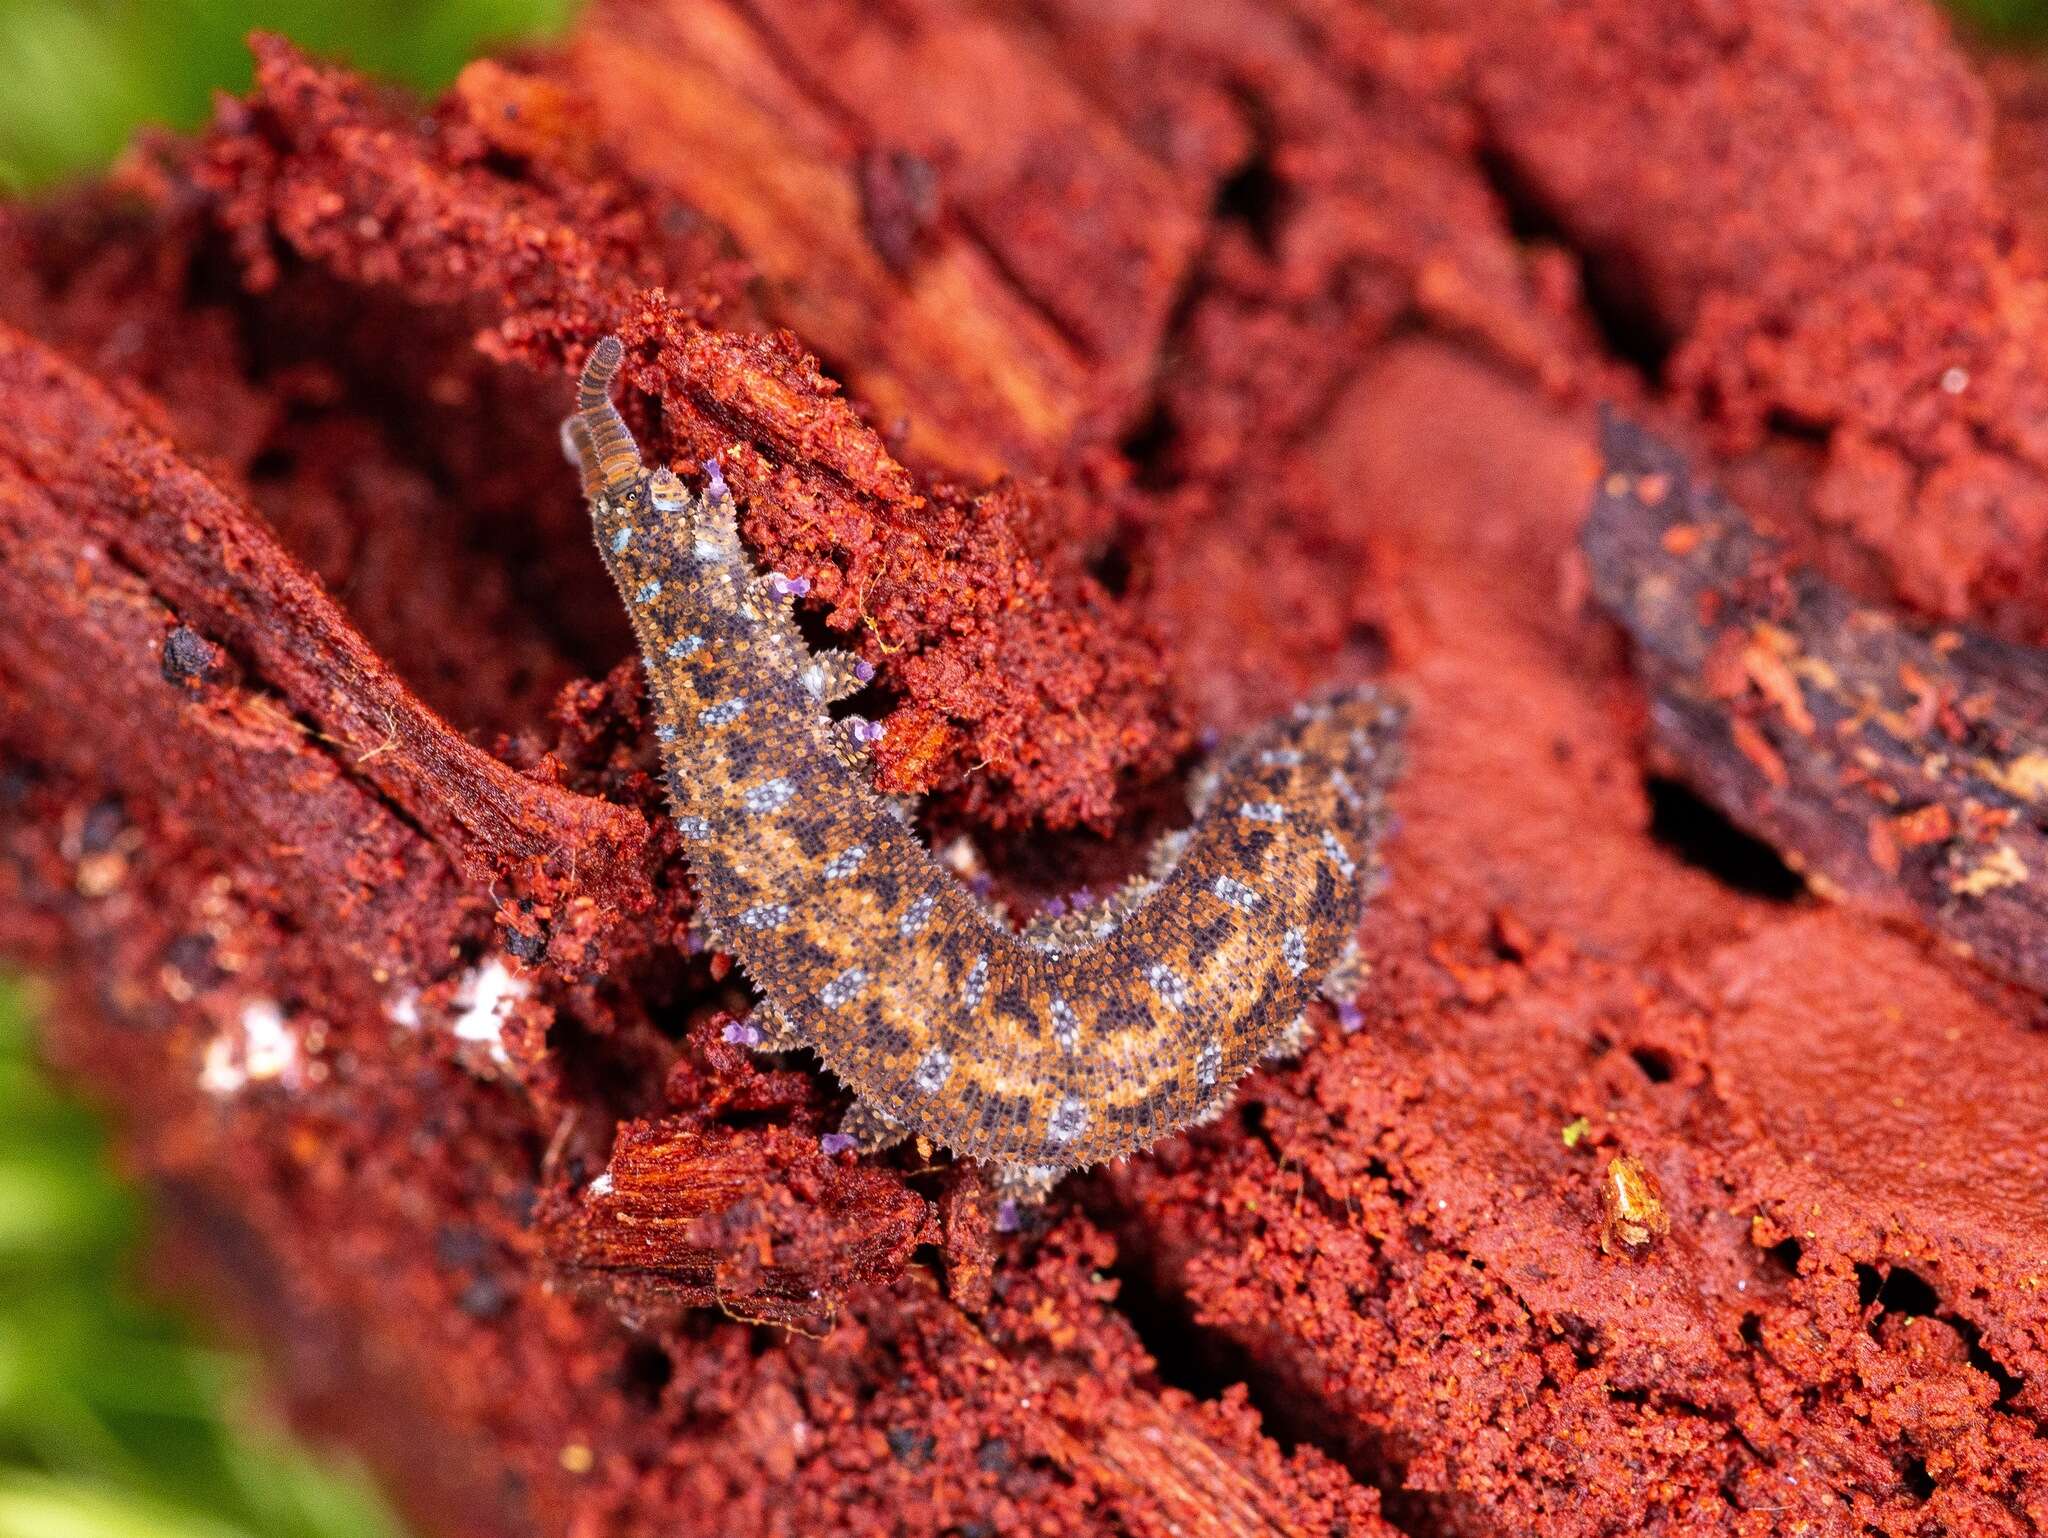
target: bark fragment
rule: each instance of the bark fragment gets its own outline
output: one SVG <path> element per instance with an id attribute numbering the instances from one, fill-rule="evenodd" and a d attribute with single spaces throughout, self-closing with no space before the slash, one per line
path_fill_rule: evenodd
<path id="1" fill-rule="evenodd" d="M 47 747 L 136 801 L 172 809 L 250 869 L 264 869 L 282 904 L 308 923 L 332 924 L 358 956 L 386 978 L 416 978 L 451 940 L 459 883 L 507 879 L 571 902 L 630 909 L 646 902 L 646 823 L 634 812 L 523 776 L 458 737 L 419 702 L 268 531 L 96 382 L 21 333 L 0 326 L 0 389 L 11 403 L 0 433 L 0 588 L 8 614 L 40 617 L 16 625 L 9 700 L 62 697 L 92 733 Z M 209 678 L 211 650 L 196 664 L 195 638 L 238 659 L 235 680 Z"/>
<path id="2" fill-rule="evenodd" d="M 716 1307 L 731 1317 L 817 1333 L 831 1329 L 841 1296 L 862 1282 L 896 1275 L 915 1246 L 937 1237 L 927 1205 L 887 1174 L 825 1157 L 814 1137 L 776 1128 L 749 1131 L 672 1120 L 622 1128 L 603 1174 L 554 1217 L 561 1259 L 589 1278 L 603 1278 L 623 1303 Z"/>
<path id="3" fill-rule="evenodd" d="M 1584 537 L 1596 594 L 1634 639 L 1660 742 L 1683 774 L 1740 824 L 1770 841 L 1823 891 L 1916 918 L 1993 970 L 2038 992 L 2048 992 L 2048 652 L 2009 644 L 1962 626 L 1929 627 L 1856 599 L 1802 566 L 1701 479 L 1681 454 L 1616 416 L 1602 426 L 1603 470 Z"/>

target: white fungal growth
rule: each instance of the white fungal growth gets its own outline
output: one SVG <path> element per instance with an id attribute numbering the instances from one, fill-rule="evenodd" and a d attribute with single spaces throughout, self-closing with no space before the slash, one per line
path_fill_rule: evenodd
<path id="1" fill-rule="evenodd" d="M 494 1062 L 509 1066 L 510 1059 L 503 1042 L 503 1027 L 519 1003 L 532 994 L 532 983 L 511 971 L 500 958 L 493 957 L 464 976 L 458 986 L 454 1001 L 459 1011 L 452 1023 L 452 1034 L 461 1041 L 487 1045 Z"/>
<path id="2" fill-rule="evenodd" d="M 201 1088 L 211 1095 L 223 1097 L 238 1093 L 248 1082 L 237 1045 L 229 1035 L 222 1034 L 209 1041 L 204 1053 L 199 1080 Z"/>
<path id="3" fill-rule="evenodd" d="M 279 1003 L 265 997 L 246 1001 L 232 1026 L 211 1039 L 202 1058 L 200 1086 L 211 1095 L 224 1096 L 238 1093 L 252 1083 L 279 1081 L 290 1083 L 297 1081 L 301 1060 L 300 1042 Z"/>
<path id="4" fill-rule="evenodd" d="M 983 873 L 987 868 L 979 851 L 970 838 L 963 834 L 955 837 L 942 847 L 933 851 L 939 861 L 958 878 L 966 880 Z"/>
<path id="5" fill-rule="evenodd" d="M 296 1067 L 299 1060 L 299 1044 L 280 1006 L 270 999 L 256 999 L 245 1004 L 240 1017 L 243 1040 L 244 1065 L 250 1079 L 259 1081 L 280 1078 Z"/>

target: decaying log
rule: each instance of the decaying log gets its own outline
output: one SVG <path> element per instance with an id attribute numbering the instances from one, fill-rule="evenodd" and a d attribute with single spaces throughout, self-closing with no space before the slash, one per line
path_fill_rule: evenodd
<path id="1" fill-rule="evenodd" d="M 272 1350 L 293 1406 L 363 1447 L 428 1531 L 465 1534 L 1221 1534 L 2016 1533 L 2048 1527 L 2048 1046 L 2023 999 L 1887 914 L 1909 910 L 2016 978 L 2034 976 L 2029 748 L 2042 717 L 1998 642 L 2042 641 L 2044 227 L 2022 146 L 2042 137 L 2038 70 L 2008 61 L 1996 99 L 1919 0 L 1672 7 L 1622 0 L 957 4 L 596 0 L 561 45 L 479 63 L 426 105 L 259 39 L 257 87 L 193 140 L 152 139 L 105 183 L 0 211 L 0 946 L 50 977 L 49 1050 L 121 1111 L 128 1161 L 163 1192 L 174 1251 Z M 1385 890 L 1361 934 L 1368 986 L 1210 1126 L 1061 1187 L 1045 1210 L 999 1225 L 974 1171 L 924 1154 L 825 1151 L 847 1097 L 805 1057 L 749 1046 L 747 992 L 702 936 L 652 758 L 641 683 L 555 434 L 573 362 L 610 328 L 632 354 L 622 407 L 651 458 L 721 461 L 757 558 L 814 584 L 803 623 L 875 663 L 890 785 L 924 794 L 923 828 L 1012 911 L 1126 871 L 1194 748 L 1314 689 L 1377 675 L 1411 707 Z M 1581 524 L 1599 472 L 1590 401 L 1655 397 L 1787 541 L 1781 556 L 1707 502 L 1690 556 L 1645 498 L 1602 507 L 1594 545 L 1686 730 L 1645 763 L 1641 680 L 1611 625 L 1579 601 Z M 1714 812 L 1670 788 L 1676 771 L 1883 914 L 1727 879 Z M 1602 1243 L 1614 1167 L 1658 1193 L 1646 1244 Z M 1658 577 L 1721 604 L 1712 614 L 1649 606 Z M 1882 601 L 1929 619 L 1854 630 Z M 1872 717 L 1836 691 L 1871 668 Z"/>
<path id="2" fill-rule="evenodd" d="M 345 947 L 396 987 L 413 977 L 417 958 L 445 948 L 457 908 L 455 888 L 498 878 L 563 889 L 586 908 L 644 906 L 646 823 L 633 812 L 522 776 L 457 737 L 418 702 L 272 535 L 100 385 L 26 336 L 0 331 L 0 388 L 11 402 L 4 448 L 12 494 L 4 506 L 0 592 L 18 623 L 8 667 L 14 700 L 60 701 L 83 730 L 48 747 L 111 789 L 180 819 L 221 857 L 273 871 L 275 901 L 302 923 L 329 927 Z M 301 838 L 309 824 L 327 836 Z"/>

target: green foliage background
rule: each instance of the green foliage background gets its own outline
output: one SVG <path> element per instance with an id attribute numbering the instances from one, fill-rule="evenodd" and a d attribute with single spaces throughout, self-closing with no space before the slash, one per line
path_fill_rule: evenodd
<path id="1" fill-rule="evenodd" d="M 2048 34 L 2048 0 L 1945 0 L 1947 8 L 1968 23 L 1997 41 L 2020 42 L 2039 39 Z"/>
<path id="2" fill-rule="evenodd" d="M 402 1530 L 360 1470 L 297 1444 L 264 1408 L 254 1365 L 245 1355 L 216 1349 L 135 1286 L 141 1212 L 109 1166 L 99 1118 L 58 1088 L 35 1062 L 28 1033 L 28 988 L 0 974 L 0 1538 L 402 1538 Z M 496 43 L 547 34 L 564 26 L 576 0 L 0 0 L 0 191 L 18 193 L 102 168 L 144 122 L 191 129 L 205 119 L 214 90 L 242 91 L 251 76 L 245 36 L 255 27 L 281 32 L 320 52 L 429 91 L 446 84 L 466 59 Z"/>
<path id="3" fill-rule="evenodd" d="M 578 0 L 0 0 L 0 190 L 22 190 L 105 165 L 141 122 L 191 128 L 200 123 L 213 90 L 241 91 L 250 76 L 245 36 L 255 27 L 281 32 L 320 53 L 346 58 L 366 70 L 430 89 L 446 82 L 466 59 L 493 42 L 553 32 L 565 25 Z M 1998 41 L 2048 38 L 2048 0 L 1944 0 L 1965 22 Z"/>
<path id="4" fill-rule="evenodd" d="M 399 1529 L 360 1473 L 299 1448 L 261 1411 L 251 1363 L 201 1344 L 161 1307 L 142 1301 L 129 1283 L 139 1219 L 134 1200 L 108 1168 L 98 1120 L 52 1084 L 32 1060 L 24 989 L 0 976 L 0 1538 L 400 1538 Z M 103 167 L 143 122 L 190 128 L 202 122 L 214 90 L 241 91 L 250 77 L 245 35 L 259 26 L 426 91 L 447 83 L 467 58 L 495 43 L 558 31 L 575 0 L 0 0 L 0 189 L 19 192 Z M 2048 0 L 1948 0 L 1965 22 L 2005 42 L 2048 38 Z"/>
<path id="5" fill-rule="evenodd" d="M 400 1530 L 360 1472 L 318 1459 L 293 1443 L 261 1405 L 253 1365 L 242 1356 L 202 1345 L 163 1307 L 140 1298 L 134 1283 L 138 1204 L 107 1165 L 104 1133 L 97 1117 L 54 1085 L 32 1059 L 25 988 L 0 977 L 0 1538 L 400 1538 Z"/>
<path id="6" fill-rule="evenodd" d="M 242 91 L 251 75 L 245 37 L 255 27 L 282 33 L 324 55 L 347 59 L 362 69 L 431 90 L 448 82 L 466 59 L 496 42 L 553 32 L 564 26 L 576 0 L 0 0 L 0 187 L 17 191 L 105 165 L 140 123 L 192 128 L 202 120 L 214 90 Z"/>

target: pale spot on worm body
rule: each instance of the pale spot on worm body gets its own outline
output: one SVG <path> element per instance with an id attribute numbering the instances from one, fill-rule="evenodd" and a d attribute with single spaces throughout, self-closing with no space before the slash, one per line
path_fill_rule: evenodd
<path id="1" fill-rule="evenodd" d="M 1186 981 L 1165 964 L 1154 963 L 1148 968 L 1147 978 L 1153 990 L 1163 1003 L 1171 1009 L 1180 1010 L 1186 1007 L 1188 992 Z"/>
<path id="2" fill-rule="evenodd" d="M 820 992 L 820 1000 L 828 1008 L 839 1008 L 859 994 L 866 985 L 867 975 L 865 969 L 856 966 L 848 968 L 836 975 Z"/>
<path id="3" fill-rule="evenodd" d="M 928 894 L 917 899 L 905 913 L 899 924 L 899 935 L 905 939 L 913 938 L 924 930 L 938 904 L 934 895 Z"/>
<path id="4" fill-rule="evenodd" d="M 1257 891 L 1228 875 L 1219 875 L 1213 883 L 1212 890 L 1215 896 L 1234 907 L 1248 913 L 1255 912 L 1263 901 Z"/>
<path id="5" fill-rule="evenodd" d="M 727 725 L 738 719 L 747 706 L 744 698 L 733 698 L 699 712 L 698 720 L 701 727 L 715 728 Z"/>
<path id="6" fill-rule="evenodd" d="M 791 781 L 785 778 L 777 778 L 747 789 L 742 796 L 742 803 L 749 812 L 760 814 L 771 813 L 779 810 L 788 804 L 795 794 L 795 789 Z"/>

